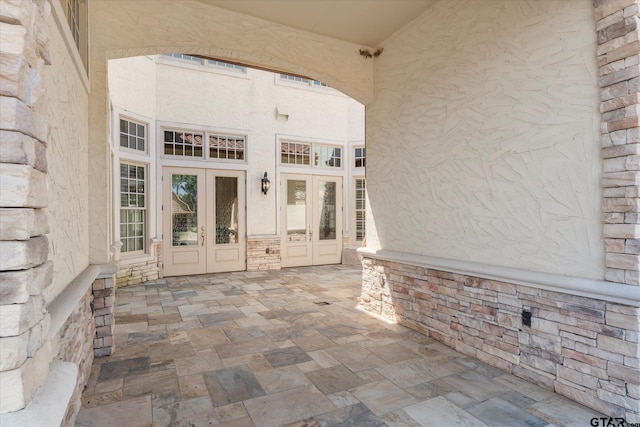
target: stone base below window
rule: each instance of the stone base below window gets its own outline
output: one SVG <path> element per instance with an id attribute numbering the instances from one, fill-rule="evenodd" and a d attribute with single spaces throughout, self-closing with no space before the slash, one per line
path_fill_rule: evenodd
<path id="1" fill-rule="evenodd" d="M 247 239 L 247 271 L 272 270 L 279 270 L 281 266 L 280 238 L 272 238 L 268 239 Z"/>
<path id="2" fill-rule="evenodd" d="M 554 390 L 560 394 L 612 417 L 624 417 L 628 423 L 640 422 L 640 353 L 639 337 L 640 308 L 596 299 L 431 269 L 425 267 L 376 259 L 364 254 L 361 307 L 423 333 L 459 351 L 507 372 Z M 523 308 L 532 311 L 531 326 L 524 326 L 522 320 Z"/>
<path id="3" fill-rule="evenodd" d="M 151 280 L 155 280 L 163 277 L 163 271 L 162 264 L 163 260 L 162 251 L 162 241 L 156 241 L 151 244 L 151 258 L 141 262 L 134 262 L 122 261 L 119 266 L 119 270 L 116 276 L 116 286 L 119 287 L 131 285 Z"/>

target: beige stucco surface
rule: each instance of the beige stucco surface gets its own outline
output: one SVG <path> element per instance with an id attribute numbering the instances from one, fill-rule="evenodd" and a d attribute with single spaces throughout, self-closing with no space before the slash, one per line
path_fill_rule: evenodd
<path id="1" fill-rule="evenodd" d="M 586 0 L 564 1 L 455 1 L 440 2 L 382 45 L 386 49 L 375 65 L 375 101 L 367 107 L 367 185 L 371 205 L 367 241 L 369 247 L 597 279 L 603 278 L 603 245 L 601 220 L 598 92 L 592 3 Z"/>
<path id="2" fill-rule="evenodd" d="M 91 33 L 91 85 L 89 158 L 93 161 L 89 192 L 92 223 L 90 234 L 90 259 L 97 264 L 109 260 L 110 239 L 108 225 L 111 221 L 108 203 L 108 166 L 106 91 L 107 58 L 112 58 L 176 52 L 206 55 L 309 76 L 323 81 L 362 102 L 370 102 L 373 92 L 373 62 L 360 56 L 358 52 L 360 46 L 249 17 L 193 1 L 174 2 L 113 0 L 108 2 L 93 2 L 90 11 Z"/>
<path id="3" fill-rule="evenodd" d="M 89 230 L 88 221 L 88 187 L 87 176 L 90 176 L 87 163 L 88 117 L 88 94 L 78 73 L 60 32 L 52 29 L 50 42 L 51 65 L 44 67 L 43 74 L 47 87 L 48 105 L 49 137 L 47 147 L 48 172 L 47 177 L 50 256 L 53 261 L 53 285 L 46 290 L 48 300 L 59 293 L 79 274 L 87 267 Z M 52 17 L 49 23 L 51 29 L 57 27 Z"/>

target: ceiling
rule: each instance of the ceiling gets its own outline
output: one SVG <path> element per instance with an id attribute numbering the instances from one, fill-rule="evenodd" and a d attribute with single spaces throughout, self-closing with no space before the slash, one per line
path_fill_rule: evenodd
<path id="1" fill-rule="evenodd" d="M 244 14 L 349 42 L 366 46 L 375 47 L 438 1 L 439 0 L 241 0 L 197 0 L 201 2 Z"/>

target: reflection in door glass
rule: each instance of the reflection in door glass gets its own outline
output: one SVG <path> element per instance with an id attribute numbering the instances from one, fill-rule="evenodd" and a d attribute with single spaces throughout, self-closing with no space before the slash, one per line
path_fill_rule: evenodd
<path id="1" fill-rule="evenodd" d="M 306 241 L 306 180 L 287 180 L 287 210 L 286 214 L 287 228 L 288 241 Z"/>
<path id="2" fill-rule="evenodd" d="M 172 192 L 171 207 L 172 229 L 172 246 L 183 246 L 198 245 L 197 192 L 197 175 L 190 175 L 172 174 Z"/>
<path id="3" fill-rule="evenodd" d="M 325 182 L 321 181 L 319 184 L 319 202 L 320 209 L 319 240 L 336 240 L 336 182 Z"/>
<path id="4" fill-rule="evenodd" d="M 216 226 L 216 244 L 238 243 L 238 191 L 237 178 L 233 177 L 215 177 L 215 204 Z"/>

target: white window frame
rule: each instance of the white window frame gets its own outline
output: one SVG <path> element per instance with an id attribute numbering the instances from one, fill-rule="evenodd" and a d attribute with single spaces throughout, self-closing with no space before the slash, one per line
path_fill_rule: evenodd
<path id="1" fill-rule="evenodd" d="M 150 199 L 149 195 L 150 189 L 149 170 L 150 172 L 149 164 L 135 162 L 125 159 L 121 159 L 118 163 L 118 204 L 119 208 L 118 229 L 118 233 L 119 241 L 123 243 L 123 247 L 121 249 L 121 253 L 125 256 L 137 256 L 149 253 L 149 203 Z M 121 171 L 123 165 L 132 166 L 138 168 L 142 168 L 144 175 L 143 181 L 144 189 L 143 197 L 144 205 L 142 208 L 138 206 L 122 206 L 122 196 L 121 179 L 122 181 Z M 124 251 L 125 243 L 123 239 L 128 238 L 136 239 L 141 236 L 122 236 L 121 229 L 123 223 L 122 212 L 130 210 L 142 212 L 142 250 Z M 126 222 L 127 225 L 131 223 Z M 137 224 L 135 222 L 131 224 Z"/>
<path id="2" fill-rule="evenodd" d="M 206 135 L 207 147 L 206 154 L 209 160 L 217 161 L 240 162 L 245 162 L 247 154 L 247 135 L 236 135 L 227 133 L 217 132 L 207 132 Z M 213 147 L 211 145 L 211 137 L 223 138 L 230 139 L 235 139 L 236 146 L 233 150 L 229 150 L 228 145 L 226 151 L 227 157 L 211 157 L 211 151 Z M 238 151 L 237 142 L 241 139 L 242 141 L 242 149 Z M 236 157 L 234 158 L 230 158 L 228 157 L 231 152 L 235 153 Z M 237 158 L 237 153 L 242 152 L 242 158 L 240 159 Z M 220 149 L 217 150 L 220 152 Z"/>
<path id="3" fill-rule="evenodd" d="M 280 86 L 286 86 L 286 87 L 312 91 L 316 92 L 320 92 L 337 96 L 347 97 L 348 96 L 321 81 L 285 73 L 274 72 L 274 84 Z M 282 77 L 284 76 L 290 76 L 288 77 Z"/>
<path id="4" fill-rule="evenodd" d="M 365 169 L 366 163 L 366 147 L 364 146 L 354 146 L 353 149 L 353 161 L 352 168 L 357 170 L 361 170 Z M 358 150 L 362 150 L 363 155 L 358 157 L 357 152 Z M 358 160 L 362 160 L 363 165 L 359 166 L 358 167 L 357 162 Z"/>
<path id="5" fill-rule="evenodd" d="M 312 152 L 313 158 L 312 165 L 314 168 L 327 169 L 343 169 L 344 151 L 344 147 L 340 146 L 325 144 L 312 144 Z M 339 166 L 321 165 L 316 164 L 316 160 L 320 161 L 320 158 L 316 159 L 317 150 L 327 149 L 340 150 L 340 157 L 330 156 L 329 160 L 337 158 L 340 162 Z"/>
<path id="6" fill-rule="evenodd" d="M 149 154 L 149 128 L 148 123 L 138 120 L 132 119 L 129 117 L 124 115 L 120 115 L 117 124 L 117 142 L 120 150 L 124 152 L 129 152 L 139 154 Z M 139 150 L 139 149 L 121 145 L 122 130 L 120 130 L 121 122 L 125 121 L 129 123 L 133 123 L 138 126 L 142 126 L 144 130 L 144 136 L 143 140 L 144 146 L 144 150 Z M 133 135 L 127 132 L 127 137 L 132 137 L 130 136 L 138 137 L 137 135 Z"/>
<path id="7" fill-rule="evenodd" d="M 155 61 L 161 64 L 186 68 L 206 72 L 212 72 L 240 78 L 248 78 L 248 68 L 245 66 L 228 62 L 213 58 L 200 58 L 192 55 L 179 53 L 155 55 Z M 182 57 L 175 56 L 180 54 Z"/>
<path id="8" fill-rule="evenodd" d="M 202 160 L 206 160 L 206 153 L 208 146 L 206 142 L 207 136 L 205 132 L 200 130 L 192 129 L 163 128 L 159 134 L 160 139 L 159 142 L 159 151 L 162 157 L 168 158 L 179 159 Z M 201 145 L 198 147 L 195 143 L 191 144 L 177 144 L 186 147 L 191 147 L 191 152 L 195 153 L 198 148 L 200 148 L 202 154 L 200 156 L 190 155 L 192 156 L 187 155 L 167 154 L 165 151 L 165 144 L 172 144 L 174 153 L 176 150 L 176 141 L 170 142 L 165 140 L 165 132 L 172 132 L 176 135 L 193 135 L 194 142 L 198 135 L 201 139 Z"/>
<path id="9" fill-rule="evenodd" d="M 219 131 L 196 126 L 187 128 L 165 125 L 166 124 L 159 125 L 157 146 L 160 159 L 168 161 L 188 161 L 210 163 L 214 162 L 227 163 L 233 165 L 246 165 L 248 154 L 247 146 L 249 142 L 249 137 L 247 133 Z M 164 132 L 171 132 L 198 135 L 202 135 L 202 156 L 189 156 L 170 154 L 165 154 Z M 218 157 L 212 157 L 210 154 L 210 138 L 212 136 L 243 139 L 243 159 Z"/>
<path id="10" fill-rule="evenodd" d="M 285 73 L 279 73 L 278 76 L 280 81 L 284 81 L 288 83 L 292 83 L 314 87 L 324 87 L 328 88 L 328 85 L 318 80 L 315 80 L 304 77 L 289 74 Z"/>
<path id="11" fill-rule="evenodd" d="M 279 164 L 283 167 L 295 167 L 308 168 L 317 170 L 334 171 L 340 171 L 344 170 L 345 152 L 345 147 L 340 145 L 318 142 L 304 141 L 300 141 L 285 139 L 279 139 L 277 145 Z M 301 163 L 282 162 L 282 144 L 293 144 L 307 146 L 309 147 L 309 164 Z M 335 150 L 336 149 L 340 150 L 340 157 L 338 157 L 340 164 L 339 166 L 330 166 L 316 165 L 316 149 L 326 148 Z M 291 154 L 287 157 L 291 158 Z M 294 154 L 294 158 L 298 157 Z"/>
<path id="12" fill-rule="evenodd" d="M 363 176 L 357 176 L 353 178 L 353 213 L 354 217 L 353 222 L 354 227 L 353 236 L 355 242 L 361 244 L 366 236 L 366 201 L 367 197 L 366 186 L 366 178 Z M 362 225 L 362 238 L 358 239 L 358 212 L 362 212 L 363 216 Z M 362 179 L 364 186 L 363 184 L 364 197 L 361 199 L 358 198 L 358 181 Z M 357 207 L 359 199 L 363 201 L 362 208 Z"/>
<path id="13" fill-rule="evenodd" d="M 156 193 L 157 187 L 155 177 L 157 172 L 155 163 L 150 160 L 156 155 L 154 143 L 156 130 L 151 124 L 153 120 L 147 117 L 117 108 L 113 108 L 111 115 L 111 149 L 114 157 L 113 168 L 112 191 L 114 198 L 112 205 L 112 215 L 113 225 L 112 234 L 114 242 L 121 242 L 120 230 L 121 218 L 120 167 L 120 163 L 132 164 L 145 167 L 145 206 L 146 210 L 144 230 L 145 236 L 144 251 L 126 252 L 120 251 L 121 260 L 124 264 L 139 262 L 152 259 L 152 246 L 153 236 L 151 231 L 155 229 L 157 215 L 155 207 L 157 203 Z M 145 126 L 145 151 L 135 150 L 120 146 L 120 119 L 126 120 Z"/>
<path id="14" fill-rule="evenodd" d="M 285 140 L 283 141 L 279 141 L 278 147 L 279 155 L 279 163 L 284 166 L 313 167 L 313 147 L 312 143 L 308 142 L 292 141 Z M 301 146 L 303 149 L 302 153 L 298 155 L 296 146 L 296 152 L 292 153 L 287 153 L 287 158 L 289 159 L 293 158 L 294 160 L 298 158 L 303 159 L 303 163 L 298 163 L 297 161 L 291 162 L 282 162 L 282 148 L 283 144 L 287 144 L 297 146 Z M 304 153 L 304 147 L 308 147 L 308 154 Z M 308 159 L 308 163 L 304 163 L 304 159 L 306 155 Z"/>

